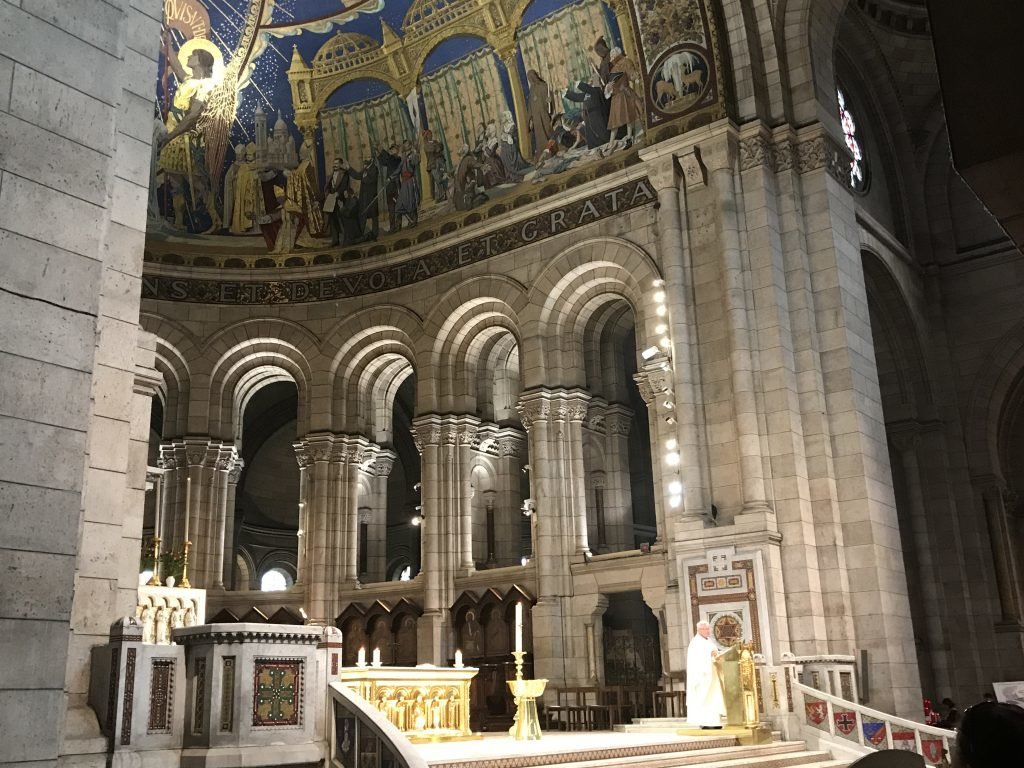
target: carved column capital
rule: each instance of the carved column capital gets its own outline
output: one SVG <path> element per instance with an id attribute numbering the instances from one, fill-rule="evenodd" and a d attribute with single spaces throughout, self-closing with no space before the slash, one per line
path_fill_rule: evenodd
<path id="1" fill-rule="evenodd" d="M 231 485 L 237 485 L 240 479 L 240 476 L 244 468 L 245 462 L 241 457 L 236 457 L 236 458 L 232 466 L 228 472 L 228 483 Z"/>
<path id="2" fill-rule="evenodd" d="M 628 436 L 631 429 L 633 416 L 633 410 L 624 405 L 620 404 L 612 404 L 606 411 L 604 420 L 605 430 L 608 435 L 619 436 Z"/>

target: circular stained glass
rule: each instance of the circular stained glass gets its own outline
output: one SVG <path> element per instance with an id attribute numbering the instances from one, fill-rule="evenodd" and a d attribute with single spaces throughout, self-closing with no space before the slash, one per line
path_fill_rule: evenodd
<path id="1" fill-rule="evenodd" d="M 850 185 L 857 190 L 863 190 L 866 185 L 866 165 L 863 151 L 857 130 L 857 124 L 848 107 L 847 99 L 841 89 L 837 89 L 837 96 L 840 122 L 846 144 L 852 156 L 850 172 Z"/>

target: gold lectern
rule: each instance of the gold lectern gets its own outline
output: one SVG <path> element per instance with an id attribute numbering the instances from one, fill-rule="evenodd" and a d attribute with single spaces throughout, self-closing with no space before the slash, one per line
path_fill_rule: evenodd
<path id="1" fill-rule="evenodd" d="M 726 709 L 726 724 L 731 729 L 741 729 L 743 733 L 739 738 L 741 743 L 752 744 L 767 743 L 771 741 L 771 734 L 769 729 L 761 725 L 759 714 L 757 678 L 753 655 L 753 644 L 749 642 L 738 642 L 720 655 L 716 661 L 720 666 Z"/>

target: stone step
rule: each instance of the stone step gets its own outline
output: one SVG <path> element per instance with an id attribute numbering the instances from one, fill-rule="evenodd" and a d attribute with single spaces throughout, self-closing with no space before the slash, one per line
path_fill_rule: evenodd
<path id="1" fill-rule="evenodd" d="M 640 765 L 646 768 L 685 768 L 692 765 L 707 768 L 837 768 L 843 764 L 834 762 L 828 752 L 805 749 L 802 742 L 789 742 L 780 744 L 751 747 L 728 747 L 659 755 L 655 758 L 625 758 L 559 763 L 560 768 L 635 768 Z"/>

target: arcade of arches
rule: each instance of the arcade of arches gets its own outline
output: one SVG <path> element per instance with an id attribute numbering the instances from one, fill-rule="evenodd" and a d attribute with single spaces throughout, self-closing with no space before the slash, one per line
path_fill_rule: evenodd
<path id="1" fill-rule="evenodd" d="M 678 116 L 669 110 L 668 63 L 639 67 L 646 133 L 539 175 L 470 212 L 443 207 L 352 251 L 321 242 L 270 258 L 259 234 L 203 240 L 146 227 L 161 0 L 81 1 L 111 16 L 110 29 L 91 28 L 78 17 L 38 18 L 32 4 L 0 3 L 0 63 L 0 119 L 25 142 L 0 156 L 0 289 L 4 290 L 0 414 L 0 562 L 13 574 L 0 598 L 0 650 L 25 662 L 0 677 L 0 733 L 22 733 L 30 712 L 35 735 L 4 746 L 12 762 L 103 759 L 104 747 L 87 701 L 91 647 L 105 642 L 110 622 L 133 611 L 140 552 L 154 534 L 173 552 L 191 539 L 190 577 L 219 621 L 263 617 L 335 624 L 346 634 L 346 659 L 361 640 L 397 663 L 449 663 L 457 647 L 482 668 L 473 725 L 505 719 L 508 703 L 493 695 L 508 673 L 509 607 L 524 601 L 532 672 L 567 686 L 680 674 L 697 620 L 710 619 L 720 643 L 749 636 L 765 656 L 866 653 L 869 706 L 917 719 L 922 696 L 977 701 L 993 681 L 1024 679 L 1024 256 L 953 168 L 924 5 L 848 2 L 706 1 L 701 66 L 686 64 Z M 634 59 L 650 40 L 624 0 L 607 26 Z M 528 112 L 522 85 L 495 69 L 518 118 Z M 186 195 L 167 181 L 168 205 L 199 205 L 198 183 Z"/>

